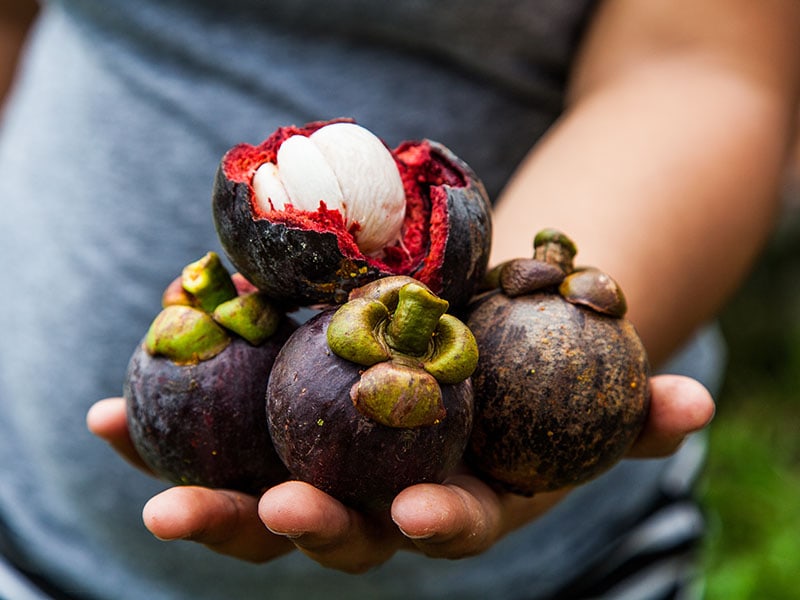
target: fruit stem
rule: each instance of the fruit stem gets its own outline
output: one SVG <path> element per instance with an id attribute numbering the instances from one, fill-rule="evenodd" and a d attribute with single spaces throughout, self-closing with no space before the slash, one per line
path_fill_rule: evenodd
<path id="1" fill-rule="evenodd" d="M 188 265 L 183 269 L 181 282 L 184 289 L 195 297 L 200 308 L 204 311 L 210 313 L 220 304 L 237 296 L 237 290 L 229 273 L 215 252 L 208 252 L 204 257 Z"/>
<path id="2" fill-rule="evenodd" d="M 570 273 L 574 270 L 573 259 L 577 252 L 577 248 L 572 240 L 560 231 L 553 229 L 543 229 L 536 234 L 534 241 L 534 259 L 542 261 L 557 266 L 563 270 L 566 275 Z"/>
<path id="3" fill-rule="evenodd" d="M 418 356 L 425 354 L 428 350 L 434 333 L 441 317 L 447 310 L 449 306 L 448 302 L 436 296 L 421 285 L 414 283 L 409 283 L 399 290 L 398 304 L 393 316 L 386 328 L 386 341 L 390 347 L 398 352 Z"/>

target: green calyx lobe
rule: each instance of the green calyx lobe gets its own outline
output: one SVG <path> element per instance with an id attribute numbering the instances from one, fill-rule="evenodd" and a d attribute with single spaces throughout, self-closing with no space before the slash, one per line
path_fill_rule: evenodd
<path id="1" fill-rule="evenodd" d="M 229 273 L 216 253 L 210 251 L 202 258 L 186 266 L 180 277 L 169 285 L 162 299 L 163 309 L 152 323 L 145 337 L 144 345 L 149 354 L 163 356 L 178 364 L 192 364 L 215 357 L 228 346 L 234 333 L 256 346 L 265 342 L 279 327 L 282 315 L 261 292 L 252 292 L 240 295 Z"/>
<path id="2" fill-rule="evenodd" d="M 356 291 L 348 302 L 339 308 L 330 321 L 327 333 L 328 346 L 338 356 L 367 368 L 351 391 L 351 396 L 356 407 L 361 413 L 387 426 L 405 428 L 434 425 L 445 417 L 441 384 L 459 384 L 471 375 L 477 365 L 478 351 L 474 336 L 460 320 L 446 313 L 449 305 L 430 291 L 427 287 L 408 277 L 398 276 L 385 278 Z"/>
<path id="3" fill-rule="evenodd" d="M 254 292 L 248 294 L 237 296 L 220 304 L 213 310 L 212 317 L 216 322 L 248 341 L 252 345 L 259 346 L 272 336 L 280 325 L 282 315 L 262 292 Z"/>
<path id="4" fill-rule="evenodd" d="M 230 342 L 230 336 L 206 313 L 194 307 L 182 305 L 171 305 L 164 308 L 152 323 L 146 335 L 144 343 L 147 350 L 151 355 L 159 355 L 167 357 L 177 364 L 192 364 L 212 358 L 221 352 Z"/>

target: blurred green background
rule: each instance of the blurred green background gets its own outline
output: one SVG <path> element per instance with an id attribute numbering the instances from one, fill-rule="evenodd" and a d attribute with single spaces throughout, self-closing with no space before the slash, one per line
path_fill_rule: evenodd
<path id="1" fill-rule="evenodd" d="M 703 550 L 705 598 L 709 600 L 776 600 L 800 598 L 800 207 L 796 201 L 781 220 L 778 232 L 749 279 L 723 313 L 722 326 L 729 343 L 729 367 L 723 389 L 717 398 L 717 413 L 710 431 L 710 455 L 699 491 L 701 501 L 709 521 L 709 533 Z"/>

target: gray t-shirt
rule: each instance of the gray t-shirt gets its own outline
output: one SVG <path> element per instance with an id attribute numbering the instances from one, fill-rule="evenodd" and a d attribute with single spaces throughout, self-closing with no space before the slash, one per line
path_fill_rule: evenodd
<path id="1" fill-rule="evenodd" d="M 494 197 L 527 150 L 559 114 L 568 66 L 592 3 L 588 0 L 434 0 L 290 0 L 61 0 L 47 4 L 30 44 L 19 83 L 3 117 L 0 133 L 0 248 L 3 289 L 0 300 L 0 551 L 19 568 L 78 598 L 126 599 L 319 598 L 542 598 L 587 565 L 635 520 L 658 492 L 668 462 L 629 462 L 575 495 L 539 522 L 508 537 L 483 556 L 459 561 L 435 561 L 404 552 L 364 576 L 353 577 L 322 568 L 297 553 L 264 565 L 248 565 L 186 542 L 161 543 L 141 525 L 141 506 L 165 485 L 135 471 L 85 429 L 84 413 L 95 400 L 119 393 L 128 357 L 157 310 L 161 291 L 183 265 L 218 247 L 210 216 L 210 186 L 219 159 L 232 144 L 259 142 L 278 126 L 349 115 L 390 143 L 425 137 L 443 142 L 475 168 Z"/>

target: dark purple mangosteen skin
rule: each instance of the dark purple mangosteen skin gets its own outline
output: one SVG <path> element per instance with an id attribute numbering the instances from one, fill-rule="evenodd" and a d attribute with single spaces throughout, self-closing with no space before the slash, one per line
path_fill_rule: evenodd
<path id="1" fill-rule="evenodd" d="M 260 289 L 275 299 L 302 306 L 343 303 L 353 289 L 385 276 L 402 274 L 417 277 L 435 293 L 457 307 L 466 305 L 482 279 L 487 266 L 491 240 L 491 207 L 484 187 L 471 168 L 440 143 L 425 140 L 431 147 L 432 153 L 462 175 L 465 185 L 458 187 L 443 185 L 437 187 L 447 195 L 448 218 L 443 265 L 434 267 L 428 264 L 429 257 L 424 258 L 407 273 L 395 273 L 371 263 L 364 257 L 348 257 L 342 253 L 334 233 L 305 230 L 254 216 L 251 205 L 251 188 L 244 183 L 232 181 L 225 175 L 223 158 L 217 170 L 212 193 L 212 214 L 219 240 L 227 256 L 239 272 Z"/>
<path id="2" fill-rule="evenodd" d="M 124 386 L 130 435 L 140 456 L 158 476 L 172 483 L 238 490 L 255 495 L 288 478 L 288 473 L 273 448 L 264 414 L 264 400 L 269 373 L 282 343 L 293 329 L 293 325 L 285 324 L 277 334 L 258 348 L 237 337 L 216 357 L 191 365 L 178 365 L 163 356 L 151 356 L 141 343 L 131 357 Z"/>
<path id="3" fill-rule="evenodd" d="M 439 281 L 423 281 L 440 297 L 446 300 L 455 308 L 465 306 L 473 297 L 487 270 L 492 232 L 491 207 L 488 201 L 488 195 L 482 183 L 469 166 L 444 146 L 436 142 L 428 141 L 433 153 L 458 169 L 467 178 L 464 187 L 442 185 L 441 189 L 447 194 L 448 218 L 447 237 L 444 254 L 443 267 L 438 271 Z M 420 269 L 415 269 L 409 276 L 419 278 Z"/>
<path id="4" fill-rule="evenodd" d="M 360 414 L 350 398 L 350 390 L 364 368 L 337 356 L 327 347 L 326 330 L 334 311 L 328 310 L 319 314 L 298 329 L 284 345 L 274 365 L 267 390 L 267 411 L 270 430 L 276 450 L 294 477 L 311 484 L 350 506 L 369 511 L 385 510 L 400 491 L 415 483 L 440 482 L 457 468 L 463 454 L 473 422 L 473 403 L 470 379 L 459 384 L 442 386 L 446 417 L 436 425 L 405 429 L 384 426 Z"/>
<path id="5" fill-rule="evenodd" d="M 330 232 L 308 231 L 265 219 L 255 219 L 251 210 L 250 189 L 247 185 L 229 180 L 220 165 L 215 178 L 213 197 L 213 217 L 218 236 L 224 251 L 239 272 L 270 297 L 304 306 L 319 304 L 340 304 L 346 301 L 349 291 L 385 275 L 366 261 L 346 258 L 339 249 L 336 235 Z"/>
<path id="6" fill-rule="evenodd" d="M 605 317 L 589 309 L 571 304 L 555 293 L 537 293 L 511 299 L 497 291 L 476 299 L 467 322 L 478 343 L 480 356 L 477 368 L 472 377 L 476 404 L 475 425 L 465 458 L 468 464 L 506 490 L 527 496 L 582 483 L 602 473 L 622 458 L 642 429 L 649 408 L 648 365 L 645 351 L 631 323 L 624 319 Z"/>

